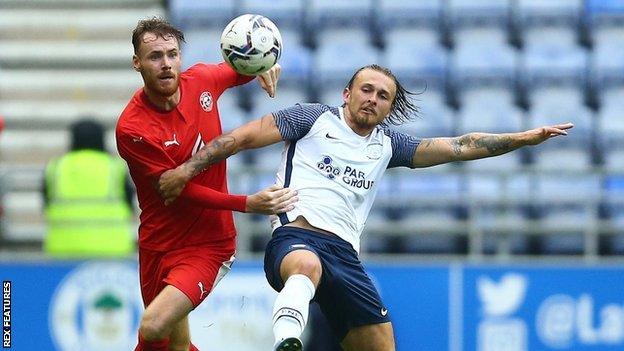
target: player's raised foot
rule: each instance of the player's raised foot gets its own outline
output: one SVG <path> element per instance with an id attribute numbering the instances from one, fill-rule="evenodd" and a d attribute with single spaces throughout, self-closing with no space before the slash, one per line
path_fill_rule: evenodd
<path id="1" fill-rule="evenodd" d="M 302 343 L 300 339 L 295 337 L 291 337 L 282 340 L 275 345 L 274 351 L 301 351 L 303 348 Z"/>

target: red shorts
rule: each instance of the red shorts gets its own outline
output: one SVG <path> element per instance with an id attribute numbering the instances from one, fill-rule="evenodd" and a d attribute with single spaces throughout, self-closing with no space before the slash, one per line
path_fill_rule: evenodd
<path id="1" fill-rule="evenodd" d="M 139 264 L 141 289 L 144 305 L 147 307 L 166 285 L 172 285 L 184 293 L 196 307 L 202 302 L 217 284 L 229 271 L 235 255 L 235 239 L 229 239 L 220 243 L 216 243 L 212 246 L 192 247 L 163 252 L 144 249 L 139 248 Z"/>

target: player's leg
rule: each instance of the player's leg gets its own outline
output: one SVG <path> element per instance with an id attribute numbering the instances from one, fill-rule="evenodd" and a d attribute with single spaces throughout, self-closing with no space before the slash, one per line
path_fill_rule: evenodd
<path id="1" fill-rule="evenodd" d="M 300 337 L 307 323 L 310 302 L 313 298 L 322 273 L 321 263 L 316 254 L 308 250 L 296 250 L 288 253 L 282 260 L 280 267 L 280 276 L 285 285 L 274 302 L 273 317 L 273 330 L 276 344 L 275 351 L 302 350 Z"/>
<path id="2" fill-rule="evenodd" d="M 181 291 L 177 288 L 171 285 L 167 285 L 147 307 L 142 317 L 139 329 L 140 333 L 146 341 L 151 341 L 163 339 L 170 335 L 175 325 L 188 315 L 193 308 L 191 300 Z"/>
<path id="3" fill-rule="evenodd" d="M 273 323 L 273 330 L 276 342 L 275 349 L 280 351 L 289 350 L 301 350 L 302 346 L 299 338 L 307 322 L 310 302 L 314 296 L 316 288 L 319 284 L 322 273 L 322 267 L 321 262 L 312 244 L 314 244 L 309 231 L 303 229 L 285 226 L 276 229 L 266 248 L 264 266 L 267 280 L 274 289 L 279 292 L 274 304 Z"/>
<path id="4" fill-rule="evenodd" d="M 395 349 L 394 335 L 392 326 L 390 322 L 375 324 L 356 327 L 350 330 L 340 344 L 345 351 L 394 351 Z"/>
<path id="5" fill-rule="evenodd" d="M 188 351 L 190 348 L 190 330 L 189 325 L 188 316 L 184 316 L 183 319 L 176 323 L 172 330 L 170 334 L 169 349 L 171 351 Z"/>

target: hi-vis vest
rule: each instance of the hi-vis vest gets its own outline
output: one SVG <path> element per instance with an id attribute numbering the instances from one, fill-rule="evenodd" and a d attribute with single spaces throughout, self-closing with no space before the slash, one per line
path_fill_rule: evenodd
<path id="1" fill-rule="evenodd" d="M 45 212 L 48 223 L 48 231 L 44 243 L 44 251 L 54 257 L 90 257 L 125 256 L 135 251 L 135 241 L 132 232 L 132 210 L 125 200 L 125 167 L 121 161 L 112 157 L 106 153 L 94 150 L 82 150 L 71 152 L 60 158 L 53 161 L 47 166 L 45 175 L 49 202 Z"/>

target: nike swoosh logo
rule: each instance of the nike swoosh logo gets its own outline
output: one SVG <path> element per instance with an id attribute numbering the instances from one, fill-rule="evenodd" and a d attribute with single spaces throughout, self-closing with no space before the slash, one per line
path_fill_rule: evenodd
<path id="1" fill-rule="evenodd" d="M 328 132 L 326 135 L 326 138 L 331 139 L 337 140 L 339 138 L 330 135 Z"/>

